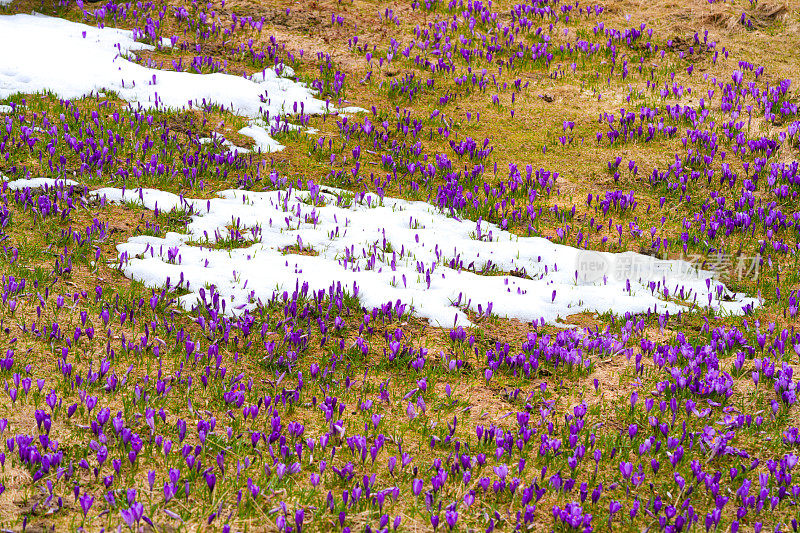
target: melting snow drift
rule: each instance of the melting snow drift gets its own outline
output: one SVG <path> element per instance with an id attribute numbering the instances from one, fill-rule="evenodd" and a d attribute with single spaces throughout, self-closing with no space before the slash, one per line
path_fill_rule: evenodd
<path id="1" fill-rule="evenodd" d="M 340 191 L 277 191 L 260 193 L 238 190 L 222 191 L 216 200 L 194 200 L 151 189 L 125 191 L 108 188 L 94 192 L 110 201 L 137 201 L 149 209 L 170 210 L 177 207 L 194 212 L 187 234 L 169 233 L 163 238 L 139 235 L 118 246 L 125 275 L 155 287 L 180 284 L 190 292 L 181 299 L 187 309 L 198 303 L 199 289 L 212 284 L 228 302 L 228 309 L 242 309 L 270 299 L 276 291 L 293 291 L 297 283 L 307 282 L 312 290 L 326 289 L 337 281 L 347 288 L 357 284 L 360 302 L 369 308 L 399 299 L 436 325 L 469 324 L 464 308 L 527 321 L 542 318 L 549 322 L 583 311 L 626 313 L 651 311 L 676 313 L 687 306 L 668 298 L 679 294 L 684 302 L 709 305 L 725 313 L 741 313 L 744 305 L 758 305 L 757 300 L 730 293 L 707 272 L 695 270 L 689 262 L 660 260 L 633 253 L 616 254 L 588 251 L 552 243 L 545 239 L 519 237 L 490 224 L 447 217 L 428 204 L 389 198 L 379 199 L 368 195 L 359 201 L 344 201 Z M 231 246 L 231 227 L 244 239 Z M 478 274 L 487 265 L 493 265 L 493 275 Z M 287 247 L 305 250 L 307 255 L 287 252 Z"/>
<path id="2" fill-rule="evenodd" d="M 278 76 L 274 69 L 266 69 L 248 78 L 221 73 L 200 74 L 151 69 L 129 61 L 126 57 L 139 50 L 153 50 L 152 46 L 135 41 L 131 31 L 109 28 L 100 28 L 42 15 L 19 14 L 11 16 L 0 16 L 0 51 L 13 49 L 15 53 L 0 53 L 0 100 L 16 93 L 34 93 L 48 90 L 65 99 L 74 99 L 107 90 L 115 91 L 121 98 L 149 109 L 157 106 L 178 109 L 203 103 L 218 104 L 233 112 L 256 120 L 239 132 L 254 139 L 256 151 L 277 151 L 283 148 L 262 126 L 263 114 L 271 116 L 302 110 L 306 114 L 326 113 L 326 103 L 314 97 L 314 92 L 302 84 Z M 360 108 L 345 108 L 340 111 L 361 112 Z M 0 113 L 11 112 L 11 107 L 1 106 Z"/>
<path id="3" fill-rule="evenodd" d="M 100 28 L 42 15 L 19 14 L 11 16 L 0 16 L 0 50 L 15 50 L 13 54 L 0 54 L 0 99 L 15 93 L 33 93 L 48 90 L 65 99 L 74 99 L 104 90 L 113 90 L 123 99 L 141 104 L 145 108 L 154 107 L 156 103 L 171 108 L 185 108 L 190 100 L 199 105 L 203 101 L 223 105 L 235 113 L 254 118 L 268 111 L 273 115 L 290 111 L 294 103 L 303 104 L 305 113 L 321 113 L 325 111 L 325 102 L 314 98 L 312 91 L 303 85 L 278 76 L 274 70 L 268 69 L 249 78 L 220 73 L 200 74 L 149 69 L 124 58 L 136 50 L 153 50 L 152 46 L 135 41 L 132 32 L 113 28 Z"/>

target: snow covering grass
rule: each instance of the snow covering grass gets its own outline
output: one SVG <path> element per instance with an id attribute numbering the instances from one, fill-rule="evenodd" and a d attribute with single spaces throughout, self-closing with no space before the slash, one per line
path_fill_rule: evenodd
<path id="1" fill-rule="evenodd" d="M 11 16 L 0 16 L 0 50 L 15 50 L 14 54 L 0 53 L 0 100 L 17 93 L 33 93 L 49 91 L 64 99 L 73 99 L 104 91 L 113 91 L 122 99 L 146 108 L 162 107 L 177 109 L 205 104 L 217 104 L 235 113 L 254 119 L 267 115 L 273 116 L 294 111 L 295 104 L 307 114 L 320 114 L 328 110 L 325 102 L 314 97 L 313 91 L 302 84 L 279 76 L 273 69 L 266 69 L 247 78 L 222 73 L 200 74 L 150 69 L 127 60 L 134 51 L 153 50 L 152 46 L 136 41 L 132 32 L 113 28 L 99 28 L 43 15 L 18 14 Z M 282 148 L 263 127 L 255 123 L 239 132 L 255 139 L 257 151 L 276 151 Z M 29 35 L 47 35 L 47 39 L 30 39 Z M 11 108 L 3 107 L 0 112 L 10 112 Z M 350 112 L 360 111 L 355 108 L 346 108 Z"/>
<path id="2" fill-rule="evenodd" d="M 67 187 L 77 185 L 79 184 L 75 181 L 70 179 L 60 179 L 44 178 L 38 177 L 40 178 L 20 179 L 7 182 L 8 189 L 13 190 L 22 190 L 26 188 L 30 188 L 32 189 L 44 187 Z M 0 172 L 0 181 L 5 181 L 6 177 Z"/>
<path id="3" fill-rule="evenodd" d="M 252 138 L 255 143 L 255 150 L 261 152 L 269 152 L 283 150 L 284 146 L 272 138 L 266 130 L 265 128 L 260 125 L 254 123 L 237 131 L 240 134 Z"/>
<path id="4" fill-rule="evenodd" d="M 185 234 L 169 233 L 163 237 L 137 236 L 118 246 L 125 274 L 152 287 L 181 286 L 190 292 L 181 298 L 186 308 L 196 305 L 200 289 L 213 285 L 228 302 L 228 312 L 254 307 L 255 302 L 269 300 L 275 292 L 291 291 L 306 282 L 312 290 L 322 290 L 337 282 L 352 288 L 367 309 L 398 299 L 413 306 L 415 312 L 437 326 L 470 325 L 465 310 L 528 321 L 543 319 L 549 322 L 583 311 L 626 313 L 653 311 L 676 313 L 688 307 L 668 297 L 680 293 L 684 299 L 728 313 L 741 313 L 743 305 L 758 305 L 753 298 L 741 298 L 713 280 L 710 272 L 699 271 L 683 260 L 664 261 L 633 253 L 588 252 L 535 237 L 518 237 L 492 224 L 479 224 L 443 215 L 429 204 L 384 197 L 382 202 L 370 194 L 349 201 L 342 191 L 313 189 L 309 191 L 293 190 L 260 193 L 240 190 L 222 191 L 216 200 L 185 199 L 171 193 L 150 189 L 124 190 L 113 188 L 97 189 L 96 194 L 114 202 L 137 202 L 149 209 L 164 211 L 183 209 L 194 214 Z M 609 267 L 603 276 L 590 276 L 583 263 L 587 261 Z M 312 248 L 316 255 L 285 254 L 286 247 Z M 232 240 L 239 242 L 234 249 L 220 249 L 220 243 Z"/>
<path id="5" fill-rule="evenodd" d="M 203 102 L 224 106 L 235 113 L 254 118 L 268 112 L 272 115 L 288 112 L 293 104 L 303 105 L 304 113 L 321 113 L 326 110 L 325 103 L 315 98 L 312 91 L 301 84 L 278 76 L 274 70 L 267 69 L 248 78 L 219 73 L 199 74 L 158 70 L 144 67 L 125 58 L 136 50 L 153 50 L 152 46 L 134 41 L 132 32 L 113 28 L 99 28 L 41 15 L 18 14 L 0 17 L 0 50 L 16 49 L 14 54 L 3 54 L 0 60 L 0 98 L 6 98 L 12 94 L 50 91 L 62 98 L 73 99 L 103 90 L 115 91 L 121 98 L 149 109 L 158 105 L 170 108 L 184 108 L 191 102 L 199 106 Z M 47 39 L 30 40 L 29 35 L 48 35 Z M 26 47 L 17 46 L 21 42 L 27 42 Z"/>

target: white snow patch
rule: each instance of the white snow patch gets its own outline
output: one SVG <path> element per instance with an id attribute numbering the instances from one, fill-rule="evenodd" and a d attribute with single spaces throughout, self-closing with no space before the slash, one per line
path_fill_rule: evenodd
<path id="1" fill-rule="evenodd" d="M 685 299 L 706 306 L 711 293 L 711 306 L 724 313 L 741 313 L 743 305 L 758 305 L 758 300 L 731 293 L 708 272 L 695 270 L 689 262 L 660 260 L 633 253 L 616 254 L 586 251 L 553 243 L 543 238 L 521 238 L 490 224 L 449 218 L 428 204 L 389 198 L 379 199 L 368 195 L 362 201 L 337 207 L 337 191 L 318 193 L 325 205 L 311 206 L 309 191 L 277 191 L 260 193 L 238 190 L 222 191 L 216 200 L 185 199 L 170 193 L 149 189 L 123 190 L 106 188 L 94 192 L 110 201 L 136 201 L 150 209 L 192 208 L 194 212 L 187 234 L 168 233 L 165 237 L 137 236 L 118 246 L 125 275 L 155 287 L 182 282 L 190 292 L 180 300 L 187 309 L 198 303 L 199 289 L 214 284 L 232 312 L 269 300 L 276 291 L 293 291 L 297 282 L 307 282 L 311 290 L 325 289 L 339 281 L 346 289 L 358 285 L 360 301 L 369 308 L 400 299 L 437 326 L 469 325 L 463 307 L 485 312 L 491 301 L 493 314 L 528 321 L 542 318 L 549 323 L 578 312 L 677 312 L 687 307 L 663 298 L 664 286 L 673 294 L 683 288 Z M 505 275 L 482 275 L 454 268 L 453 260 L 478 271 L 489 261 L 503 272 L 524 271 L 528 278 Z M 229 227 L 236 222 L 247 243 L 231 250 L 214 246 L 229 235 Z M 605 265 L 605 280 L 583 267 L 576 281 L 578 262 Z M 318 255 L 283 254 L 282 249 L 292 245 L 312 248 Z M 620 274 L 617 268 L 633 264 L 634 268 Z"/>
<path id="2" fill-rule="evenodd" d="M 255 149 L 259 152 L 273 152 L 283 150 L 285 147 L 277 141 L 272 138 L 264 127 L 254 122 L 248 126 L 239 130 L 238 133 L 253 139 L 255 143 Z"/>
<path id="3" fill-rule="evenodd" d="M 18 92 L 29 93 L 49 90 L 64 98 L 72 99 L 104 90 L 114 90 L 125 100 L 138 103 L 147 108 L 154 107 L 157 99 L 160 105 L 172 108 L 184 108 L 191 99 L 198 106 L 204 101 L 221 105 L 247 117 L 256 117 L 267 111 L 272 115 L 291 110 L 294 103 L 303 103 L 305 113 L 322 113 L 326 111 L 324 102 L 315 98 L 311 90 L 301 84 L 279 77 L 271 68 L 247 78 L 220 73 L 200 74 L 149 69 L 124 58 L 136 50 L 153 50 L 152 46 L 134 41 L 132 32 L 113 28 L 100 28 L 42 15 L 18 14 L 0 17 L 0 49 L 16 51 L 0 56 L 0 99 Z M 40 37 L 32 41 L 31 34 Z"/>
<path id="4" fill-rule="evenodd" d="M 79 185 L 79 183 L 70 179 L 59 179 L 39 177 L 39 178 L 20 179 L 7 182 L 6 185 L 10 190 L 19 190 L 27 188 L 33 189 L 48 186 L 48 187 L 75 186 Z M 5 181 L 6 177 L 0 173 L 0 180 Z"/>
<path id="5" fill-rule="evenodd" d="M 243 154 L 250 153 L 249 149 L 243 147 L 239 147 L 215 132 L 212 132 L 213 137 L 203 137 L 198 139 L 198 141 L 201 145 L 206 144 L 217 142 L 223 146 L 228 148 L 232 152 L 237 152 Z"/>
<path id="6" fill-rule="evenodd" d="M 13 109 L 11 106 L 7 105 L 0 105 L 0 114 L 5 114 L 12 113 Z M 4 0 L 0 0 L 1 3 Z"/>
<path id="7" fill-rule="evenodd" d="M 347 106 L 349 107 L 340 108 L 338 111 L 339 115 L 344 116 L 348 116 L 351 114 L 367 113 L 369 111 L 361 107 L 353 106 Z"/>
<path id="8" fill-rule="evenodd" d="M 127 60 L 135 50 L 153 50 L 152 46 L 135 41 L 131 31 L 111 28 L 100 28 L 42 15 L 17 14 L 0 16 L 0 50 L 14 50 L 14 53 L 0 53 L 0 100 L 16 93 L 34 93 L 48 90 L 65 99 L 73 99 L 105 91 L 114 91 L 123 99 L 147 108 L 158 106 L 177 109 L 205 104 L 219 104 L 235 113 L 254 119 L 268 112 L 270 116 L 293 112 L 295 103 L 307 114 L 320 114 L 329 110 L 324 101 L 315 98 L 315 92 L 303 84 L 281 77 L 272 69 L 266 69 L 247 78 L 222 73 L 200 74 L 150 69 Z M 257 133 L 259 146 L 276 148 L 281 145 L 271 139 L 265 140 L 266 130 Z M 284 66 L 283 73 L 293 73 L 290 68 Z"/>

